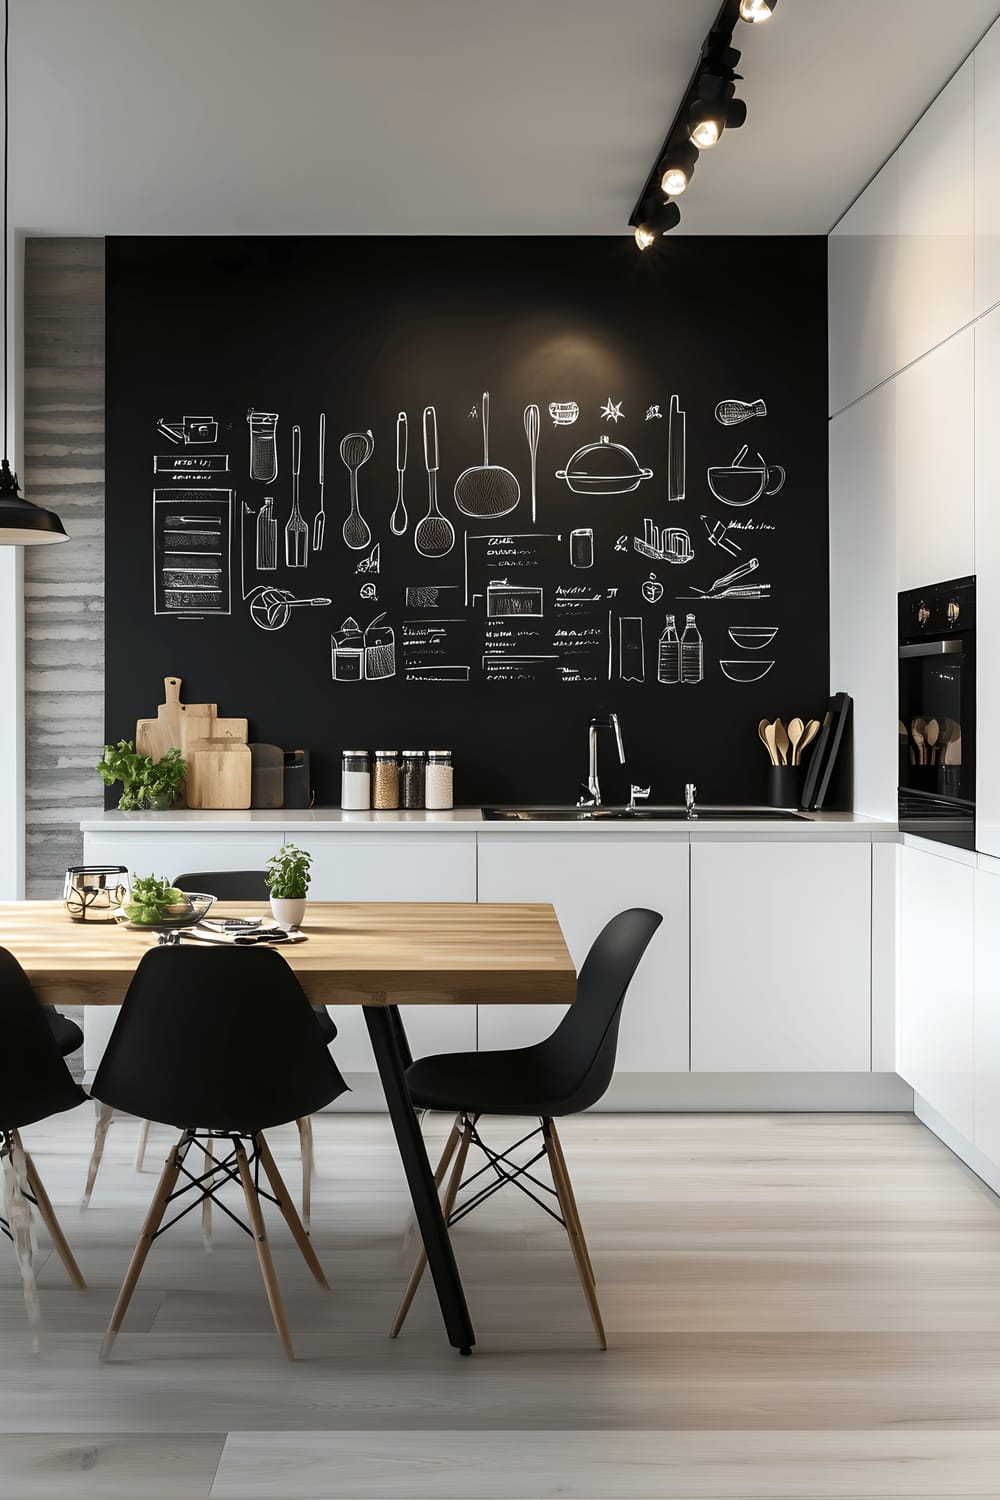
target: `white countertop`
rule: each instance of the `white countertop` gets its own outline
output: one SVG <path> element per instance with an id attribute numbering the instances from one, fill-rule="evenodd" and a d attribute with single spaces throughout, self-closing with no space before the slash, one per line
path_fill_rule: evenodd
<path id="1" fill-rule="evenodd" d="M 482 836 L 506 835 L 529 836 L 534 833 L 599 836 L 609 834 L 681 840 L 739 839 L 744 840 L 870 840 L 896 842 L 898 835 L 896 824 L 849 813 L 816 813 L 800 821 L 739 819 L 703 821 L 682 819 L 675 821 L 616 819 L 526 822 L 484 819 L 481 807 L 461 807 L 446 811 L 407 811 L 351 812 L 336 808 L 253 810 L 242 811 L 178 810 L 163 812 L 136 812 L 104 811 L 80 822 L 83 832 L 148 833 L 153 830 L 164 832 L 239 832 L 271 828 L 299 836 L 310 832 L 426 835 L 470 832 Z"/>

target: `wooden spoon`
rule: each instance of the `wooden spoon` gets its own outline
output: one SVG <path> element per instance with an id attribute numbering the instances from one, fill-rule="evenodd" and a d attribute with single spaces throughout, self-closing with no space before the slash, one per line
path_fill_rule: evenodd
<path id="1" fill-rule="evenodd" d="M 936 763 L 936 752 L 940 731 L 939 721 L 933 718 L 927 721 L 925 732 L 925 739 L 929 754 L 929 760 L 932 765 Z"/>
<path id="2" fill-rule="evenodd" d="M 787 755 L 789 747 L 789 737 L 783 721 L 779 718 L 774 721 L 776 746 L 782 766 L 788 764 Z"/>
<path id="3" fill-rule="evenodd" d="M 776 723 L 770 723 L 766 725 L 764 732 L 765 741 L 770 751 L 773 765 L 777 766 L 780 764 L 776 740 Z"/>
<path id="4" fill-rule="evenodd" d="M 812 718 L 806 725 L 798 746 L 799 763 L 801 764 L 801 757 L 803 752 L 812 742 L 815 738 L 820 728 L 820 721 Z"/>
<path id="5" fill-rule="evenodd" d="M 926 719 L 918 717 L 911 722 L 911 733 L 918 752 L 918 762 L 921 766 L 926 764 L 926 750 L 924 736 L 926 728 Z"/>
<path id="6" fill-rule="evenodd" d="M 804 721 L 799 717 L 794 717 L 788 724 L 787 731 L 791 752 L 791 765 L 799 765 L 798 752 L 798 746 L 804 732 Z"/>
<path id="7" fill-rule="evenodd" d="M 766 736 L 766 731 L 769 726 L 769 721 L 763 719 L 759 721 L 758 730 L 759 737 L 767 750 L 773 764 L 777 766 L 778 762 L 776 753 L 769 742 Z"/>

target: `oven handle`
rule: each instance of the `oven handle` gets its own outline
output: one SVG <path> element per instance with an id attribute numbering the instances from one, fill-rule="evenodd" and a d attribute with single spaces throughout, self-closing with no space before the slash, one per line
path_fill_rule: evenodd
<path id="1" fill-rule="evenodd" d="M 965 650 L 965 644 L 959 639 L 952 638 L 944 640 L 931 642 L 923 642 L 899 647 L 899 659 L 952 654 L 963 654 Z"/>

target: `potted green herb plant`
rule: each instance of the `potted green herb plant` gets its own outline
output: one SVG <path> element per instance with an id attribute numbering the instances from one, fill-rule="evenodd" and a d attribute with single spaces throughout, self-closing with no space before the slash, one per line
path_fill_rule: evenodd
<path id="1" fill-rule="evenodd" d="M 187 764 L 178 748 L 171 748 L 155 763 L 150 756 L 137 751 L 134 742 L 122 740 L 115 745 L 105 745 L 100 759 L 95 768 L 105 785 L 112 786 L 120 782 L 123 789 L 119 804 L 119 810 L 134 811 L 146 809 L 164 810 L 174 804 L 182 790 L 187 774 Z"/>
<path id="2" fill-rule="evenodd" d="M 291 842 L 287 842 L 269 859 L 266 879 L 270 892 L 270 905 L 276 923 L 287 930 L 301 926 L 305 911 L 307 894 L 310 882 L 311 855 Z"/>

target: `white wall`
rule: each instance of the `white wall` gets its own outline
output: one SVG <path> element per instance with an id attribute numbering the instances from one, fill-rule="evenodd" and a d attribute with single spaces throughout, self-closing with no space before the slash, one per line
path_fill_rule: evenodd
<path id="1" fill-rule="evenodd" d="M 1000 549 L 994 566 L 976 541 L 976 447 L 994 442 L 995 415 L 977 431 L 977 380 L 983 384 L 982 361 L 976 362 L 976 326 L 1000 299 L 1000 214 L 996 207 L 1000 174 L 1000 26 L 998 21 L 831 233 L 829 241 L 831 574 L 831 686 L 855 696 L 855 808 L 870 815 L 894 818 L 896 805 L 896 593 L 901 590 L 978 572 L 981 598 L 992 569 L 1000 586 Z M 980 631 L 981 649 L 991 645 Z"/>

